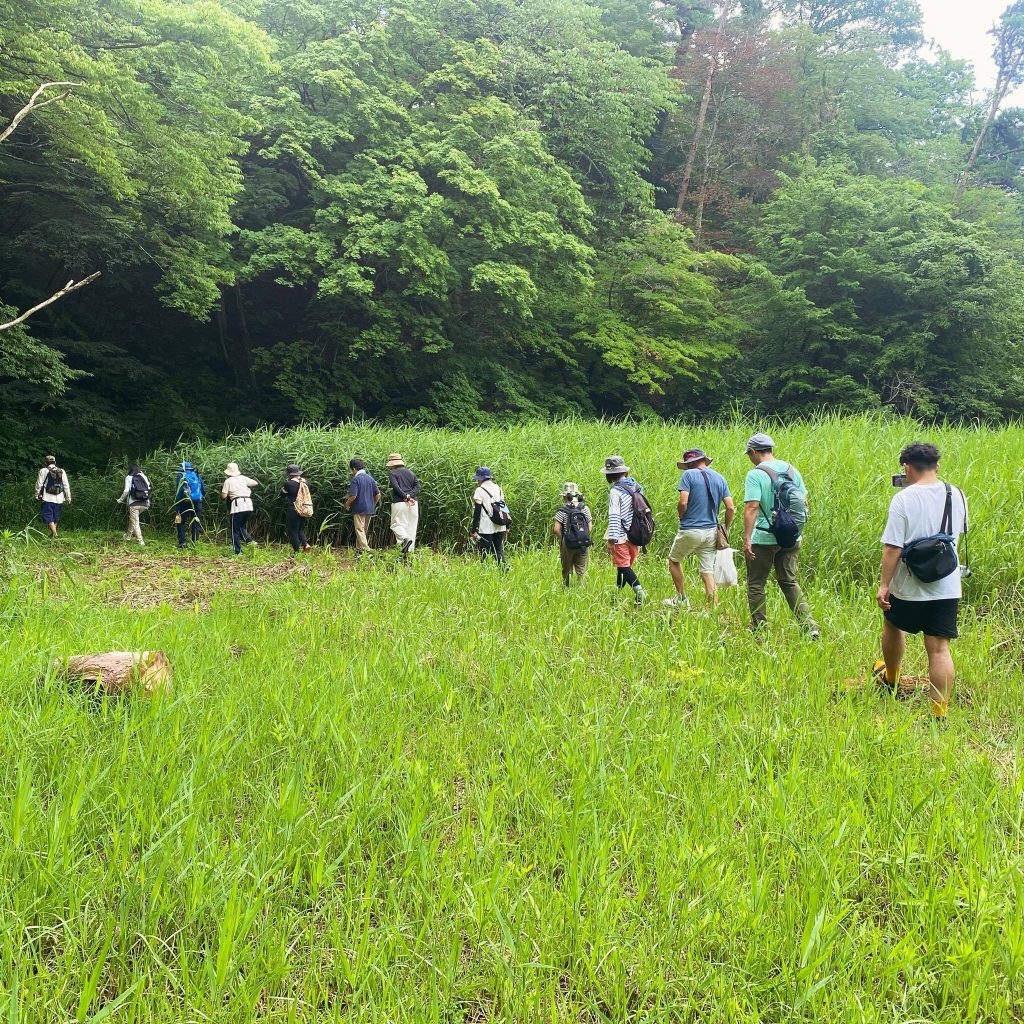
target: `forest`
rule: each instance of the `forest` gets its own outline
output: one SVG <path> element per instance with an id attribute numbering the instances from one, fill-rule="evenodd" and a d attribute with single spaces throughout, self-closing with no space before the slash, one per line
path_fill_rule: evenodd
<path id="1" fill-rule="evenodd" d="M 714 418 L 733 413 L 893 412 L 926 420 L 988 422 L 1023 414 L 1024 257 L 1021 191 L 1024 115 L 1011 101 L 1024 76 L 1024 3 L 1011 3 L 990 36 L 999 76 L 991 89 L 980 88 L 969 66 L 927 43 L 914 0 L 436 0 L 317 0 L 0 0 L 0 429 L 5 469 L 20 472 L 51 448 L 76 469 L 178 440 L 256 426 L 366 419 L 388 424 L 488 427 L 540 417 Z"/>

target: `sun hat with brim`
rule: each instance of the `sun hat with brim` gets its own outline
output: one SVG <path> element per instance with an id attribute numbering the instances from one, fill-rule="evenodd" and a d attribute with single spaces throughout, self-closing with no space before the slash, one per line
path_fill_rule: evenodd
<path id="1" fill-rule="evenodd" d="M 772 438 L 768 435 L 764 433 L 756 433 L 749 438 L 746 447 L 746 452 L 757 451 L 769 451 L 774 450 L 775 444 Z"/>
<path id="2" fill-rule="evenodd" d="M 181 470 L 185 472 L 192 471 L 193 467 L 191 463 L 187 460 L 182 462 L 181 466 Z"/>
<path id="3" fill-rule="evenodd" d="M 300 476 L 302 472 L 301 467 L 297 464 L 288 464 L 285 468 L 285 472 L 286 476 Z"/>
<path id="4" fill-rule="evenodd" d="M 388 457 L 386 463 L 386 467 L 391 467 L 406 466 L 400 453 L 391 453 Z"/>
<path id="5" fill-rule="evenodd" d="M 471 478 L 477 481 L 484 481 L 494 479 L 491 470 L 485 466 L 479 466 Z"/>
<path id="6" fill-rule="evenodd" d="M 575 482 L 568 481 L 563 484 L 561 492 L 562 496 L 567 496 L 574 495 L 579 496 L 581 493 L 578 484 Z"/>
<path id="7" fill-rule="evenodd" d="M 48 455 L 44 457 L 44 462 L 48 464 L 53 463 L 57 463 L 54 455 Z"/>
<path id="8" fill-rule="evenodd" d="M 625 463 L 621 456 L 612 456 L 605 459 L 604 465 L 602 471 L 606 476 L 614 474 L 629 473 L 630 469 Z"/>
<path id="9" fill-rule="evenodd" d="M 241 475 L 237 463 L 232 462 L 228 464 L 224 471 L 225 476 L 231 477 Z"/>
<path id="10" fill-rule="evenodd" d="M 693 449 L 689 449 L 685 451 L 681 460 L 677 462 L 677 468 L 687 468 L 700 461 L 706 461 L 709 465 L 713 462 L 712 458 L 708 457 L 704 451 L 698 448 Z"/>

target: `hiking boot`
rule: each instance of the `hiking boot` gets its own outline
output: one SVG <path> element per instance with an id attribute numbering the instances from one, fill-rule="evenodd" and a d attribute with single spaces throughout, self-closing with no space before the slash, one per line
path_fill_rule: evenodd
<path id="1" fill-rule="evenodd" d="M 307 543 L 302 549 L 302 553 L 307 553 L 311 551 L 313 546 Z"/>
<path id="2" fill-rule="evenodd" d="M 899 676 L 897 674 L 897 681 L 890 683 L 886 677 L 886 668 L 884 659 L 879 659 L 874 662 L 872 667 L 870 679 L 872 683 L 881 690 L 883 689 L 895 693 L 898 683 Z"/>
<path id="3" fill-rule="evenodd" d="M 635 593 L 634 602 L 637 606 L 644 605 L 648 601 L 648 596 L 645 590 L 641 587 L 634 588 Z"/>
<path id="4" fill-rule="evenodd" d="M 402 542 L 401 549 L 401 553 L 404 555 L 408 555 L 412 548 L 413 542 L 408 539 Z"/>
<path id="5" fill-rule="evenodd" d="M 679 609 L 684 609 L 689 610 L 690 606 L 690 603 L 688 598 L 677 595 L 675 597 L 664 599 L 662 603 L 664 607 Z"/>
<path id="6" fill-rule="evenodd" d="M 812 641 L 816 641 L 820 640 L 821 636 L 820 630 L 817 626 L 813 626 L 809 631 L 809 637 Z"/>

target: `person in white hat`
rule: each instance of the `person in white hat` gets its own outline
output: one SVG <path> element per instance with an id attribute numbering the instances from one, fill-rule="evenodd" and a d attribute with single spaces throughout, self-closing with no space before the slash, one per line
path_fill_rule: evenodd
<path id="1" fill-rule="evenodd" d="M 232 547 L 235 554 L 241 554 L 241 543 L 257 544 L 246 528 L 253 511 L 252 488 L 260 485 L 259 481 L 242 475 L 237 464 L 232 461 L 225 469 L 225 480 L 221 490 L 221 497 L 229 502 Z"/>
<path id="2" fill-rule="evenodd" d="M 414 551 L 418 526 L 419 508 L 418 498 L 421 491 L 421 484 L 417 477 L 406 465 L 400 453 L 394 452 L 389 455 L 386 463 L 392 495 L 390 527 L 404 558 Z"/>

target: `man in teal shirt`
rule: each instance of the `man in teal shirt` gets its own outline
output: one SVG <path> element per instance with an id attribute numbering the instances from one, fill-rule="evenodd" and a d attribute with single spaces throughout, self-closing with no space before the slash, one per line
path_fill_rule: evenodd
<path id="1" fill-rule="evenodd" d="M 799 542 L 790 549 L 781 549 L 771 531 L 770 515 L 774 502 L 773 479 L 765 469 L 771 469 L 777 474 L 788 473 L 797 488 L 806 497 L 807 491 L 799 472 L 792 466 L 775 458 L 773 438 L 763 433 L 756 433 L 747 442 L 746 453 L 754 467 L 746 476 L 744 492 L 744 551 L 747 562 L 747 590 L 753 630 L 757 631 L 767 625 L 765 587 L 773 569 L 778 584 L 792 611 L 814 640 L 821 635 L 797 581 Z"/>

